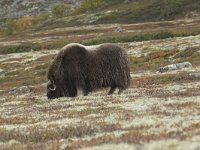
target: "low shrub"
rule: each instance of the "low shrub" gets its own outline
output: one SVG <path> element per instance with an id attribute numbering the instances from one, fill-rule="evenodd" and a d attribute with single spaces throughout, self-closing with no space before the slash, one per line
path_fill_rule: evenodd
<path id="1" fill-rule="evenodd" d="M 82 4 L 75 10 L 75 13 L 79 13 L 89 11 L 94 11 L 100 7 L 104 6 L 106 4 L 105 0 L 84 0 L 80 3 Z"/>
<path id="2" fill-rule="evenodd" d="M 15 45 L 1 46 L 0 49 L 0 54 L 4 54 L 15 53 L 20 53 L 24 52 L 35 51 L 40 49 L 40 46 L 35 44 L 29 43 L 24 43 L 19 45 Z"/>
<path id="3" fill-rule="evenodd" d="M 184 32 L 184 33 L 168 31 L 161 31 L 159 32 L 152 33 L 148 33 L 133 35 L 123 35 L 123 34 L 118 36 L 117 34 L 117 36 L 98 38 L 90 40 L 84 41 L 83 40 L 83 44 L 88 45 L 93 45 L 103 43 L 117 43 L 126 42 L 143 41 L 154 40 L 170 38 L 175 37 L 181 37 L 183 36 L 196 35 L 200 33 L 196 32 Z"/>
<path id="4" fill-rule="evenodd" d="M 68 5 L 64 4 L 59 4 L 55 6 L 54 6 L 52 10 L 52 13 L 54 17 L 58 18 L 62 17 L 66 15 L 66 12 L 69 7 Z"/>

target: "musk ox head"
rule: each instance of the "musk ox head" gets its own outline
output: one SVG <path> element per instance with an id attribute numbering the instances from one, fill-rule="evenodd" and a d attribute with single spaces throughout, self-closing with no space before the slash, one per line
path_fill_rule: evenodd
<path id="1" fill-rule="evenodd" d="M 59 92 L 58 88 L 54 80 L 50 80 L 49 78 L 47 85 L 47 95 L 48 99 L 52 99 L 60 97 L 59 96 L 58 92 Z"/>
<path id="2" fill-rule="evenodd" d="M 50 99 L 57 98 L 53 96 L 55 96 L 57 86 L 56 85 L 54 81 L 52 80 L 53 81 L 49 80 L 47 84 L 47 97 Z"/>
<path id="3" fill-rule="evenodd" d="M 47 85 L 47 95 L 48 99 L 53 99 L 58 98 L 64 96 L 62 91 L 63 91 L 60 86 L 60 85 L 55 79 L 49 78 Z"/>

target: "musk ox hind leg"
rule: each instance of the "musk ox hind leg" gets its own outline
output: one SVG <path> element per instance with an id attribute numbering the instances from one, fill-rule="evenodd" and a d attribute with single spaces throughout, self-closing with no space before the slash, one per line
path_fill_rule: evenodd
<path id="1" fill-rule="evenodd" d="M 113 94 L 115 90 L 117 87 L 115 86 L 111 86 L 111 88 L 109 92 L 108 91 L 108 95 L 109 95 Z"/>
<path id="2" fill-rule="evenodd" d="M 86 96 L 88 96 L 89 92 L 87 91 L 83 91 L 83 95 Z"/>
<path id="3" fill-rule="evenodd" d="M 89 92 L 86 86 L 82 86 L 82 88 L 81 86 L 82 92 L 84 96 L 88 96 Z"/>
<path id="4" fill-rule="evenodd" d="M 127 88 L 122 87 L 118 87 L 119 91 L 118 90 L 118 95 L 119 95 Z"/>
<path id="5" fill-rule="evenodd" d="M 83 80 L 79 80 L 77 85 L 77 89 L 80 89 L 82 92 L 83 96 L 87 96 L 88 95 L 90 91 L 88 89 L 86 82 Z"/>
<path id="6" fill-rule="evenodd" d="M 89 92 L 86 87 L 83 87 L 81 88 L 83 96 L 88 96 Z"/>

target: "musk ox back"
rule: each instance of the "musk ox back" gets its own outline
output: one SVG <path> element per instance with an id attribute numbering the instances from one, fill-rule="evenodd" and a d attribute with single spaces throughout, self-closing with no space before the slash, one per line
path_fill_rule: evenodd
<path id="1" fill-rule="evenodd" d="M 106 87 L 110 87 L 108 94 L 112 94 L 117 87 L 119 90 L 118 95 L 129 86 L 130 80 L 130 74 L 129 63 L 128 58 L 126 53 L 123 49 L 116 45 L 112 44 L 104 44 L 93 46 L 86 46 L 79 44 L 73 43 L 75 44 L 71 44 L 64 46 L 54 59 L 50 65 L 47 74 L 48 83 L 47 86 L 47 97 L 50 99 L 61 97 L 76 97 L 78 89 L 82 90 L 83 94 L 86 95 L 90 92 L 100 88 Z"/>

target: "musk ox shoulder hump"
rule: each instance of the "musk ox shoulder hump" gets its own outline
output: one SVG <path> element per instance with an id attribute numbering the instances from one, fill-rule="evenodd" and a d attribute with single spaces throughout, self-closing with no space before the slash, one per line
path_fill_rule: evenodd
<path id="1" fill-rule="evenodd" d="M 61 51 L 69 48 L 77 46 L 80 47 L 84 47 L 84 45 L 77 43 L 72 43 L 65 45 L 61 50 Z"/>
<path id="2" fill-rule="evenodd" d="M 87 47 L 83 45 L 78 43 L 72 43 L 70 44 L 69 44 L 63 47 L 60 52 L 65 51 L 75 50 L 78 49 L 83 51 L 87 49 L 84 47 Z"/>
<path id="3" fill-rule="evenodd" d="M 83 45 L 76 43 L 73 43 L 69 44 L 63 47 L 57 56 L 59 57 L 59 55 L 62 60 L 67 59 L 73 58 L 73 60 L 72 61 L 76 59 L 78 59 L 82 57 L 86 57 L 84 56 L 87 55 L 87 51 L 84 45 Z"/>
<path id="4" fill-rule="evenodd" d="M 104 49 L 110 50 L 114 49 L 117 50 L 121 50 L 123 49 L 118 46 L 114 44 L 106 43 L 107 44 L 103 43 L 105 44 L 93 45 L 87 46 L 77 43 L 71 43 L 67 45 L 62 48 L 61 51 L 69 51 L 71 49 L 75 50 L 75 48 L 77 48 L 83 50 L 91 51 L 102 50 L 106 50 Z"/>
<path id="5" fill-rule="evenodd" d="M 77 43 L 71 43 L 67 45 L 62 48 L 62 50 L 70 49 L 73 48 L 77 47 L 82 48 L 88 51 L 93 51 L 97 50 L 102 46 L 100 45 L 104 45 L 106 44 L 93 45 L 87 46 Z"/>

